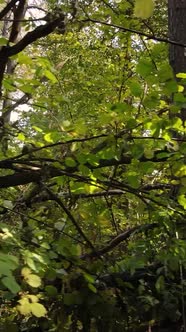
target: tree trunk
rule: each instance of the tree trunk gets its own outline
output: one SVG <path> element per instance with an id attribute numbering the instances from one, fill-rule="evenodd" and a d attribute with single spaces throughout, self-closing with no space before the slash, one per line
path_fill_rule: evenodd
<path id="1" fill-rule="evenodd" d="M 181 43 L 186 44 L 186 0 L 169 0 L 168 3 L 168 16 L 169 32 L 169 36 L 170 40 L 173 40 Z M 178 73 L 186 73 L 186 48 L 179 46 L 170 44 L 169 54 L 169 58 L 170 64 L 172 67 L 175 75 Z M 186 110 L 185 108 L 180 111 L 180 116 L 183 122 L 186 120 Z"/>
<path id="2" fill-rule="evenodd" d="M 182 43 L 186 45 L 186 0 L 168 0 L 168 20 L 169 36 L 170 40 L 176 41 Z M 175 77 L 177 73 L 186 73 L 186 48 L 179 46 L 170 44 L 169 53 L 169 61 L 175 75 Z M 186 314 L 185 297 L 182 293 L 182 313 L 183 327 L 183 331 L 186 332 Z M 178 116 L 182 119 L 183 125 L 186 120 L 186 107 L 182 107 Z M 184 87 L 184 94 L 186 97 L 186 84 Z M 179 184 L 176 191 L 179 192 L 180 186 Z M 182 275 L 180 275 L 180 281 L 182 285 Z M 173 133 L 173 136 L 179 137 L 179 135 Z M 183 293 L 183 288 L 182 291 Z"/>

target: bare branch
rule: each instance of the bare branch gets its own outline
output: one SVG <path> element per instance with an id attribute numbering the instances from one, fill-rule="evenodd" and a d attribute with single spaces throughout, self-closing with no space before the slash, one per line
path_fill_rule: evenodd
<path id="1" fill-rule="evenodd" d="M 172 40 L 168 38 L 159 37 L 152 34 L 148 34 L 144 32 L 129 28 L 124 27 L 119 25 L 113 24 L 115 23 L 110 23 L 103 21 L 97 20 L 92 18 L 88 18 L 80 21 L 81 22 L 90 22 L 103 25 L 108 26 L 112 28 L 115 28 L 125 32 L 127 31 L 132 33 L 137 34 L 137 35 L 146 37 L 147 39 L 161 42 L 174 45 L 180 46 L 186 48 L 186 44 L 181 43 L 177 41 Z"/>
<path id="2" fill-rule="evenodd" d="M 1 94 L 2 82 L 4 75 L 5 70 L 8 60 L 9 57 L 17 54 L 23 50 L 29 45 L 36 41 L 36 40 L 46 36 L 53 32 L 58 26 L 62 24 L 62 22 L 64 19 L 64 15 L 61 15 L 52 21 L 38 27 L 32 31 L 27 33 L 16 45 L 9 47 L 11 46 L 3 46 L 0 52 L 0 96 Z"/>
<path id="3" fill-rule="evenodd" d="M 5 17 L 7 13 L 8 13 L 17 2 L 19 0 L 11 0 L 6 6 L 0 13 L 0 20 L 4 17 Z"/>
<path id="4" fill-rule="evenodd" d="M 36 41 L 36 40 L 44 37 L 50 34 L 51 33 L 61 24 L 62 20 L 64 20 L 64 17 L 58 17 L 52 21 L 38 27 L 34 30 L 30 32 L 29 32 L 15 45 L 11 47 L 9 47 L 7 51 L 8 57 L 11 56 L 15 55 L 22 51 L 24 49 L 29 45 Z"/>
<path id="5" fill-rule="evenodd" d="M 18 5 L 14 12 L 14 18 L 13 23 L 11 29 L 9 40 L 9 43 L 15 43 L 17 39 L 19 33 L 21 29 L 20 20 L 22 20 L 24 18 L 26 7 L 26 0 L 20 0 Z"/>
<path id="6" fill-rule="evenodd" d="M 66 207 L 63 203 L 61 199 L 48 188 L 46 186 L 45 188 L 51 198 L 52 199 L 62 208 L 71 221 L 74 226 L 78 232 L 88 245 L 92 251 L 92 255 L 93 253 L 95 257 L 99 257 L 99 253 L 98 255 L 93 245 L 85 234 L 82 230 L 81 228 L 71 213 Z"/>
<path id="7" fill-rule="evenodd" d="M 108 245 L 107 245 L 101 249 L 97 250 L 96 253 L 97 255 L 95 256 L 95 253 L 86 254 L 81 257 L 83 259 L 88 258 L 92 258 L 98 256 L 101 256 L 111 251 L 122 242 L 127 240 L 130 236 L 136 234 L 140 232 L 145 232 L 145 231 L 153 229 L 160 226 L 158 223 L 154 223 L 152 224 L 142 225 L 134 227 L 130 229 L 129 229 L 115 237 L 114 239 L 110 241 Z"/>

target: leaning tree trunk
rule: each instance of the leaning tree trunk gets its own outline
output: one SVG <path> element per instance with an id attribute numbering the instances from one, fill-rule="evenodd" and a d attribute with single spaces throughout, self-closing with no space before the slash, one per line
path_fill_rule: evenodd
<path id="1" fill-rule="evenodd" d="M 168 0 L 168 11 L 169 33 L 169 38 L 172 40 L 182 43 L 186 45 L 186 0 Z M 174 74 L 181 73 L 186 73 L 186 48 L 180 46 L 174 45 L 171 44 L 170 47 L 169 51 L 169 55 L 170 65 L 172 66 Z M 183 108 L 180 113 L 180 116 L 183 122 L 186 121 L 186 108 Z M 185 89 L 186 91 L 186 86 Z"/>

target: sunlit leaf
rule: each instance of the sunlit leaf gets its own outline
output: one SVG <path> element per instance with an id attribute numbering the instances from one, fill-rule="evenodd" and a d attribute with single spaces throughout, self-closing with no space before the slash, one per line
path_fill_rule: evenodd
<path id="1" fill-rule="evenodd" d="M 22 52 L 18 54 L 18 61 L 20 64 L 24 64 L 29 65 L 33 63 L 33 60 L 26 54 Z"/>
<path id="2" fill-rule="evenodd" d="M 143 19 L 147 19 L 148 18 L 153 14 L 154 6 L 154 1 L 152 0 L 136 0 L 135 3 L 134 11 L 134 15 Z"/>
<path id="3" fill-rule="evenodd" d="M 186 209 L 186 193 L 184 193 L 178 196 L 178 200 L 179 204 L 183 206 L 184 209 Z"/>
<path id="4" fill-rule="evenodd" d="M 25 140 L 25 135 L 23 133 L 19 133 L 17 137 L 19 140 L 24 142 Z"/>
<path id="5" fill-rule="evenodd" d="M 32 273 L 30 269 L 31 268 L 24 267 L 21 271 L 21 275 L 25 277 L 26 277 L 30 274 Z"/>
<path id="6" fill-rule="evenodd" d="M 42 317 L 46 316 L 47 312 L 46 308 L 41 304 L 39 303 L 31 303 L 30 305 L 30 309 L 32 313 L 34 316 L 40 318 L 38 317 Z"/>
<path id="7" fill-rule="evenodd" d="M 51 132 L 44 135 L 45 142 L 46 141 L 49 143 L 53 143 L 54 142 L 52 137 L 52 133 Z"/>
<path id="8" fill-rule="evenodd" d="M 57 79 L 55 75 L 50 71 L 46 69 L 46 71 L 45 69 L 43 73 L 53 84 L 57 82 Z"/>
<path id="9" fill-rule="evenodd" d="M 22 305 L 17 305 L 17 309 L 22 315 L 26 316 L 30 314 L 31 312 L 31 303 L 29 303 L 28 298 L 26 302 L 25 300 L 25 303 L 20 304 Z"/>
<path id="10" fill-rule="evenodd" d="M 25 277 L 25 281 L 31 286 L 35 288 L 39 287 L 41 284 L 41 278 L 39 276 L 32 274 L 27 274 Z"/>
<path id="11" fill-rule="evenodd" d="M 185 79 L 186 77 L 186 73 L 179 73 L 177 74 L 176 75 L 177 78 Z"/>

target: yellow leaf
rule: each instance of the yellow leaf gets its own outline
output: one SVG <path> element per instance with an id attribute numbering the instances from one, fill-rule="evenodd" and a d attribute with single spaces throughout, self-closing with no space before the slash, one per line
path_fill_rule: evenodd
<path id="1" fill-rule="evenodd" d="M 178 85 L 178 92 L 183 92 L 184 90 L 184 86 L 180 85 Z"/>
<path id="2" fill-rule="evenodd" d="M 21 274 L 23 277 L 27 277 L 30 273 L 31 275 L 31 271 L 28 267 L 24 267 L 23 269 L 22 267 Z"/>
<path id="3" fill-rule="evenodd" d="M 19 305 L 18 304 L 17 309 L 22 315 L 26 315 L 25 316 L 30 314 L 31 312 L 31 310 L 30 303 L 28 302 L 23 305 Z"/>
<path id="4" fill-rule="evenodd" d="M 27 297 L 22 297 L 24 298 L 21 298 L 18 302 L 21 304 L 17 305 L 17 309 L 22 315 L 26 315 L 25 316 L 30 314 L 31 312 L 30 302 L 29 301 Z"/>
<path id="5" fill-rule="evenodd" d="M 23 133 L 19 133 L 17 137 L 17 139 L 24 142 L 25 140 L 25 135 Z"/>
<path id="6" fill-rule="evenodd" d="M 38 297 L 34 295 L 30 294 L 28 294 L 27 297 L 29 299 L 29 303 L 33 302 L 31 303 L 37 303 L 38 301 Z"/>
<path id="7" fill-rule="evenodd" d="M 46 309 L 45 308 L 42 304 L 38 303 L 31 303 L 30 305 L 32 314 L 37 317 L 39 318 L 40 317 L 44 317 L 47 313 Z"/>
<path id="8" fill-rule="evenodd" d="M 186 195 L 184 194 L 182 194 L 178 196 L 178 200 L 179 204 L 183 206 L 184 209 L 186 209 Z"/>
<path id="9" fill-rule="evenodd" d="M 30 274 L 25 277 L 25 281 L 32 287 L 35 287 L 36 288 L 40 286 L 41 284 L 41 278 L 39 276 L 32 274 Z"/>
<path id="10" fill-rule="evenodd" d="M 45 142 L 46 141 L 49 143 L 53 143 L 53 140 L 51 136 L 51 132 L 50 132 L 44 135 Z"/>
<path id="11" fill-rule="evenodd" d="M 154 1 L 152 0 L 137 0 L 135 1 L 134 14 L 135 16 L 140 18 L 145 19 L 149 18 L 153 13 L 154 7 Z"/>
<path id="12" fill-rule="evenodd" d="M 177 74 L 176 75 L 177 78 L 185 79 L 186 77 L 186 73 L 179 73 Z"/>

